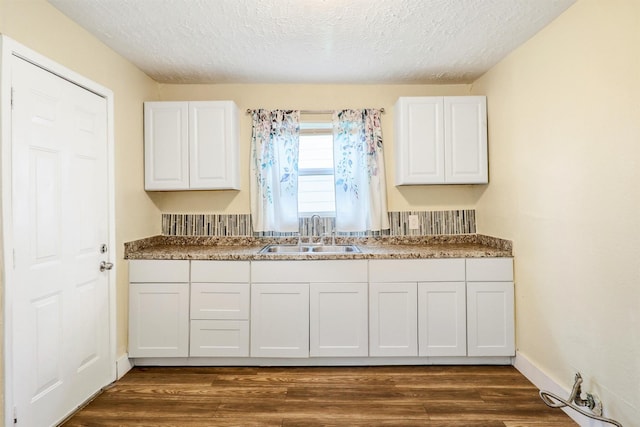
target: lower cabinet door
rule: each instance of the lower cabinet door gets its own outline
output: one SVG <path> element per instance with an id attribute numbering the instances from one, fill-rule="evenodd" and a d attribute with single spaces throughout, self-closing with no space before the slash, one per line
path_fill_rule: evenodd
<path id="1" fill-rule="evenodd" d="M 187 357 L 189 352 L 189 283 L 130 283 L 129 338 L 129 357 Z"/>
<path id="2" fill-rule="evenodd" d="M 417 283 L 371 283 L 369 289 L 370 317 L 369 321 L 370 335 L 370 356 L 418 356 L 417 329 Z"/>
<path id="3" fill-rule="evenodd" d="M 467 282 L 467 323 L 468 345 L 468 356 L 515 356 L 514 319 L 514 287 L 513 282 Z"/>
<path id="4" fill-rule="evenodd" d="M 465 282 L 427 282 L 418 284 L 418 326 L 419 356 L 466 356 L 467 352 L 466 323 L 466 301 Z"/>
<path id="5" fill-rule="evenodd" d="M 249 324 L 248 320 L 191 320 L 190 347 L 190 356 L 195 357 L 249 357 Z"/>
<path id="6" fill-rule="evenodd" d="M 251 357 L 292 357 L 305 358 L 309 356 L 309 283 L 289 283 L 285 284 L 251 284 Z"/>
<path id="7" fill-rule="evenodd" d="M 311 283 L 310 288 L 310 357 L 357 357 L 368 356 L 368 314 L 367 283 Z"/>

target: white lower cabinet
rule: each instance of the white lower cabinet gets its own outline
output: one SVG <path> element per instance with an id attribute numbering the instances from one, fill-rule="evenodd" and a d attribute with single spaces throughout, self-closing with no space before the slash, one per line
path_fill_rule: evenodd
<path id="1" fill-rule="evenodd" d="M 137 260 L 130 263 L 129 312 L 129 357 L 187 357 L 189 352 L 189 261 L 171 261 Z"/>
<path id="2" fill-rule="evenodd" d="M 249 261 L 191 261 L 190 318 L 190 336 L 189 355 L 193 357 L 249 357 L 249 343 L 250 287 L 249 283 L 250 269 Z"/>
<path id="3" fill-rule="evenodd" d="M 465 307 L 464 295 L 465 259 L 409 259 L 407 260 L 373 260 L 369 262 L 370 286 L 370 355 L 375 356 L 457 356 L 466 354 L 464 311 Z"/>
<path id="4" fill-rule="evenodd" d="M 466 295 L 464 282 L 424 282 L 418 284 L 418 330 L 419 356 L 467 356 L 466 326 Z"/>
<path id="5" fill-rule="evenodd" d="M 309 285 L 305 283 L 286 283 L 282 284 L 266 283 L 252 283 L 251 288 L 251 357 L 308 357 L 309 353 Z"/>
<path id="6" fill-rule="evenodd" d="M 512 282 L 468 282 L 467 287 L 467 301 L 468 321 L 467 325 L 468 335 L 468 356 L 513 356 L 515 352 L 514 331 L 514 287 Z"/>
<path id="7" fill-rule="evenodd" d="M 515 355 L 513 258 L 450 259 L 233 261 L 134 260 L 130 262 L 129 356 L 135 358 L 215 357 L 270 358 L 423 357 L 502 357 Z"/>
<path id="8" fill-rule="evenodd" d="M 363 283 L 310 283 L 310 357 L 362 357 L 368 355 L 368 301 L 367 282 Z"/>
<path id="9" fill-rule="evenodd" d="M 334 357 L 367 355 L 367 260 L 305 260 L 301 261 L 257 261 L 251 263 L 251 357 Z"/>
<path id="10" fill-rule="evenodd" d="M 403 283 L 370 283 L 369 331 L 370 337 L 370 356 L 418 356 L 417 333 L 417 290 L 416 283 Z"/>
<path id="11" fill-rule="evenodd" d="M 513 260 L 509 258 L 466 259 L 467 287 L 467 318 L 468 356 L 515 356 L 515 350 Z"/>

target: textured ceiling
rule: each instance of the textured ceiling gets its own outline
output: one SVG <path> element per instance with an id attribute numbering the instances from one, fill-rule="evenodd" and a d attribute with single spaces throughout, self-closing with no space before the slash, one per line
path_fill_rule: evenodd
<path id="1" fill-rule="evenodd" d="M 51 4 L 159 82 L 172 83 L 470 83 L 566 10 L 576 0 L 48 0 Z"/>

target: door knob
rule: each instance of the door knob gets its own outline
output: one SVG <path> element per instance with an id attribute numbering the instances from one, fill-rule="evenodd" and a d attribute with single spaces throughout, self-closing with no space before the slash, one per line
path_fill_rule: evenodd
<path id="1" fill-rule="evenodd" d="M 109 262 L 103 261 L 100 264 L 100 271 L 103 272 L 106 270 L 110 270 L 113 268 L 114 264 Z"/>

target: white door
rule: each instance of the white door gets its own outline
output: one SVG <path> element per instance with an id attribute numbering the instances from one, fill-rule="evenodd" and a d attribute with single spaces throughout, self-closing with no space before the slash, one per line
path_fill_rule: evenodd
<path id="1" fill-rule="evenodd" d="M 12 73 L 13 106 L 12 113 L 12 189 L 14 260 L 12 304 L 13 398 L 19 426 L 45 426 L 55 424 L 102 387 L 114 380 L 109 354 L 110 344 L 108 271 L 99 271 L 100 262 L 109 260 L 108 253 L 102 253 L 101 248 L 108 240 L 107 113 L 107 104 L 105 99 L 19 58 L 13 56 Z"/>

